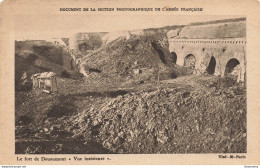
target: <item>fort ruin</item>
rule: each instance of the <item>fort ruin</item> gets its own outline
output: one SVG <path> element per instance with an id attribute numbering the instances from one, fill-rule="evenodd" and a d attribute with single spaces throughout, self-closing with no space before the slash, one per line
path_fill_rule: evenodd
<path id="1" fill-rule="evenodd" d="M 167 29 L 161 30 L 167 33 L 167 43 L 170 45 L 161 45 L 161 47 L 166 48 L 171 54 L 171 62 L 175 64 L 193 69 L 193 74 L 198 74 L 207 73 L 211 75 L 219 76 L 223 77 L 231 73 L 236 69 L 238 76 L 242 76 L 238 81 L 245 81 L 246 53 L 246 21 L 244 17 L 240 19 L 235 21 L 225 21 L 213 23 L 193 24 L 184 26 L 180 28 Z M 137 31 L 129 31 L 114 33 L 108 33 L 104 32 L 98 33 L 78 33 L 72 36 L 69 40 L 69 50 L 75 61 L 77 55 L 76 53 L 80 53 L 85 55 L 88 51 L 97 49 L 122 36 L 128 39 L 132 34 L 137 35 L 142 35 L 149 32 L 149 30 L 141 30 Z"/>
<path id="2" fill-rule="evenodd" d="M 201 64 L 206 65 L 208 73 L 217 76 L 221 75 L 222 76 L 226 75 L 231 72 L 238 64 L 245 67 L 246 43 L 246 39 L 169 39 L 170 46 L 169 48 L 172 55 L 172 61 L 178 65 L 187 66 L 193 66 L 189 64 L 194 63 L 194 69 L 199 69 Z"/>
<path id="3" fill-rule="evenodd" d="M 246 34 L 245 19 L 235 20 L 227 20 L 198 23 L 184 26 L 169 26 L 132 32 L 128 31 L 114 33 L 78 33 L 69 38 L 54 38 L 49 41 L 34 41 L 16 42 L 16 90 L 15 94 L 16 154 L 32 153 L 30 154 L 95 153 L 149 154 L 154 153 L 245 153 L 247 149 L 247 129 L 246 125 L 247 103 L 247 90 L 245 79 L 246 55 Z"/>
<path id="4" fill-rule="evenodd" d="M 246 42 L 247 44 L 245 33 L 246 35 L 245 21 L 241 21 L 239 22 L 234 22 L 218 24 L 197 26 L 192 26 L 186 27 L 181 30 L 179 29 L 172 31 L 168 32 L 169 51 L 171 52 L 172 58 L 172 62 L 182 66 L 190 67 L 190 68 L 194 69 L 194 74 L 196 71 L 205 70 L 209 74 L 217 76 L 224 76 L 230 74 L 237 66 L 236 70 L 240 71 L 241 75 L 244 76 L 245 72 L 246 62 Z M 243 76 L 240 81 L 245 81 Z"/>

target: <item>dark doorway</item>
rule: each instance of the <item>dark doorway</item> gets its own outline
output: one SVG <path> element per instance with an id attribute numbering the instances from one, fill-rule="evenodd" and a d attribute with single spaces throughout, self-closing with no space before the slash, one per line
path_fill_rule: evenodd
<path id="1" fill-rule="evenodd" d="M 190 68 L 190 69 L 194 69 L 195 68 L 196 58 L 193 54 L 190 54 L 186 56 L 184 60 L 184 66 Z"/>
<path id="2" fill-rule="evenodd" d="M 216 61 L 214 57 L 212 56 L 208 65 L 207 70 L 208 74 L 213 75 L 215 71 L 216 63 Z"/>
<path id="3" fill-rule="evenodd" d="M 171 60 L 175 65 L 177 61 L 177 54 L 175 52 L 171 52 Z"/>
<path id="4" fill-rule="evenodd" d="M 227 75 L 232 72 L 237 65 L 241 63 L 235 58 L 234 58 L 232 59 L 231 59 L 227 62 L 225 70 L 225 75 Z"/>

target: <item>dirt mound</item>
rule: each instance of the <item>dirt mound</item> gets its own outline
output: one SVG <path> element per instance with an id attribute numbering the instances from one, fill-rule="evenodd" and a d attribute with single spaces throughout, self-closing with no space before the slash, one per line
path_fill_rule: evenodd
<path id="1" fill-rule="evenodd" d="M 184 74 L 185 74 L 185 70 L 173 63 L 170 52 L 168 51 L 166 35 L 157 33 L 159 34 L 139 35 L 132 35 L 128 40 L 126 37 L 122 37 L 110 43 L 96 52 L 85 56 L 83 60 L 86 72 L 90 74 L 93 72 L 99 73 L 108 76 L 118 75 L 122 78 L 130 77 L 137 80 L 145 80 L 158 79 L 158 77 L 163 76 L 162 78 L 175 78 Z"/>
<path id="2" fill-rule="evenodd" d="M 66 78 L 59 78 L 58 82 L 62 84 L 58 94 L 52 95 L 44 94 L 36 92 L 31 92 L 26 95 L 23 93 L 16 94 L 16 144 L 18 153 L 64 153 L 68 152 L 77 153 L 90 153 L 92 149 L 91 143 L 95 142 L 103 147 L 101 151 L 94 151 L 97 153 L 104 151 L 111 153 L 242 153 L 246 152 L 246 92 L 245 88 L 237 84 L 233 85 L 232 78 L 220 79 L 213 76 L 204 77 L 190 76 L 184 76 L 175 79 L 158 82 L 151 82 L 142 84 L 130 85 L 124 89 L 108 87 L 106 80 L 104 84 L 96 83 L 97 88 L 94 88 L 93 82 L 88 85 L 83 81 L 79 81 Z M 79 142 L 86 147 L 84 151 L 77 149 L 71 151 L 65 144 L 69 142 Z M 60 144 L 61 148 L 53 149 L 53 151 L 47 151 L 45 144 L 49 141 L 54 142 L 54 146 Z"/>
<path id="3" fill-rule="evenodd" d="M 74 131 L 74 136 L 79 137 L 87 142 L 93 140 L 93 137 L 106 148 L 115 153 L 228 153 L 240 153 L 246 152 L 246 105 L 245 93 L 239 86 L 229 87 L 221 86 L 218 91 L 215 91 L 216 87 L 209 86 L 204 90 L 196 90 L 188 88 L 182 89 L 175 88 L 150 91 L 143 91 L 131 92 L 104 100 L 102 104 L 96 103 L 70 119 L 74 123 L 74 127 L 70 127 Z"/>

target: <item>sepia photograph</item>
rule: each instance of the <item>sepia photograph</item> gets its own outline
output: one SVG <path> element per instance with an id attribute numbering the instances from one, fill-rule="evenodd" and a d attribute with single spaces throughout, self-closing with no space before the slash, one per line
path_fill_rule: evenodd
<path id="1" fill-rule="evenodd" d="M 247 20 L 246 16 L 220 15 L 121 15 L 108 16 L 88 15 L 83 16 L 71 15 L 64 16 L 58 15 L 41 15 L 40 19 L 35 15 L 16 15 L 15 20 L 15 39 L 14 44 L 15 78 L 15 154 L 206 154 L 247 153 L 247 33 L 246 28 Z"/>

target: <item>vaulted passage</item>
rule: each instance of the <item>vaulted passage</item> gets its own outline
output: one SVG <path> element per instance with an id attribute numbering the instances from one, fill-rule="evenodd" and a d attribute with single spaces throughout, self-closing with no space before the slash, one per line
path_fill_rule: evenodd
<path id="1" fill-rule="evenodd" d="M 195 68 L 196 58 L 193 54 L 190 54 L 186 56 L 184 60 L 184 66 L 190 68 L 190 69 L 194 69 Z"/>
<path id="2" fill-rule="evenodd" d="M 234 58 L 232 59 L 231 59 L 227 62 L 225 70 L 225 75 L 227 75 L 232 72 L 237 65 L 241 63 L 236 59 Z"/>
<path id="3" fill-rule="evenodd" d="M 171 52 L 171 59 L 172 63 L 176 64 L 177 60 L 177 54 L 175 52 Z"/>
<path id="4" fill-rule="evenodd" d="M 208 74 L 213 75 L 215 71 L 216 63 L 216 61 L 214 57 L 212 56 L 211 58 L 208 66 L 207 69 Z"/>

